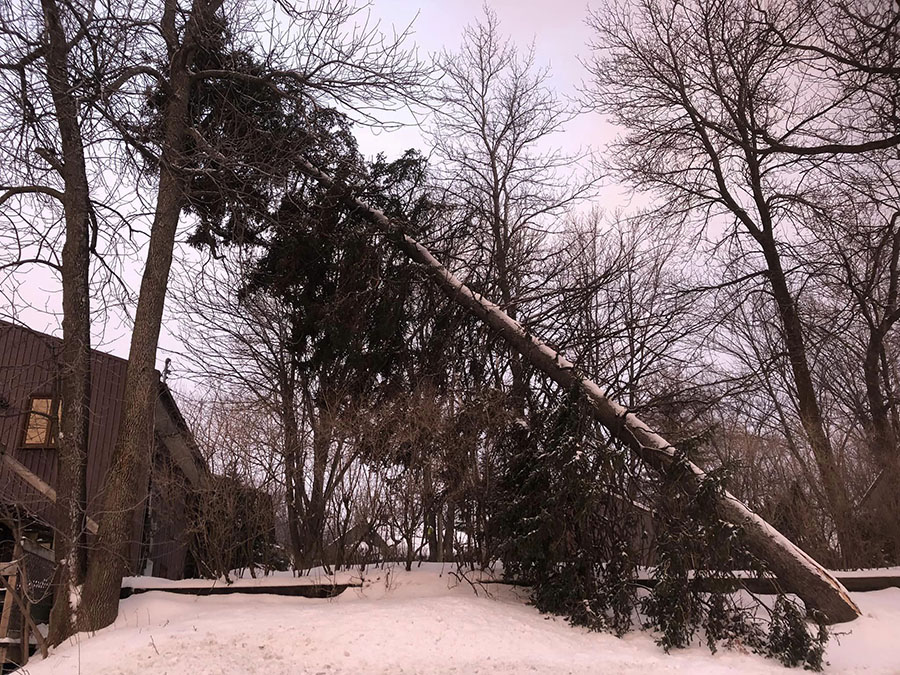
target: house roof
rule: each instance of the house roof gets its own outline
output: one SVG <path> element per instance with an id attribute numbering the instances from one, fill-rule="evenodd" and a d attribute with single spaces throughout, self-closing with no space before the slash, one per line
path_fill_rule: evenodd
<path id="1" fill-rule="evenodd" d="M 169 452 L 177 465 L 192 485 L 197 485 L 201 478 L 208 470 L 204 459 L 170 389 L 160 376 L 159 387 L 154 413 L 154 432 Z M 92 348 L 92 368 L 100 368 L 107 377 L 124 378 L 127 360 Z M 17 331 L 40 340 L 44 344 L 58 347 L 63 342 L 60 338 L 46 334 L 23 325 L 0 320 L 0 328 Z"/>
<path id="2" fill-rule="evenodd" d="M 155 430 L 158 437 L 169 451 L 180 468 L 192 485 L 198 485 L 203 476 L 208 474 L 208 468 L 197 443 L 176 403 L 171 391 L 165 382 L 160 378 L 159 394 L 156 402 L 155 419 Z"/>

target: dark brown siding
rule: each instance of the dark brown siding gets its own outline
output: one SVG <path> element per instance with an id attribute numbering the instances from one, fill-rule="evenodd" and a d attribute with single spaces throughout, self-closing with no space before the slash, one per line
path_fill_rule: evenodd
<path id="1" fill-rule="evenodd" d="M 150 545 L 149 556 L 153 563 L 153 575 L 172 578 L 180 571 L 184 569 L 188 545 L 187 535 L 188 525 L 187 503 L 190 490 L 189 482 L 160 442 L 154 461 L 154 472 L 151 501 L 152 508 Z"/>
<path id="2" fill-rule="evenodd" d="M 56 450 L 23 448 L 21 443 L 31 395 L 54 393 L 60 343 L 58 339 L 0 321 L 0 445 L 42 479 L 54 487 L 56 482 Z M 95 351 L 92 356 L 92 388 L 87 470 L 88 513 L 96 519 L 103 500 L 104 478 L 109 467 L 120 419 L 127 361 Z M 0 462 L 0 502 L 18 504 L 52 525 L 54 516 L 50 503 Z M 135 494 L 135 540 L 132 546 L 132 570 L 139 573 L 142 529 L 145 518 L 147 493 Z M 183 569 L 183 546 L 180 567 L 177 556 L 168 555 L 164 563 L 169 577 L 178 579 Z M 184 497 L 175 493 L 173 509 L 183 512 Z M 166 528 L 184 528 L 183 517 L 177 523 L 166 523 Z M 175 541 L 182 533 L 165 532 L 169 541 Z"/>
<path id="3" fill-rule="evenodd" d="M 16 458 L 44 480 L 52 484 L 55 480 L 55 452 L 51 450 L 33 449 L 20 449 L 31 394 L 51 394 L 54 389 L 55 358 L 54 348 L 56 343 L 37 334 L 0 324 L 0 404 L 0 442 Z M 0 465 L 0 494 L 5 501 L 14 500 L 42 516 L 48 511 L 45 500 L 15 476 L 8 474 L 5 466 Z"/>

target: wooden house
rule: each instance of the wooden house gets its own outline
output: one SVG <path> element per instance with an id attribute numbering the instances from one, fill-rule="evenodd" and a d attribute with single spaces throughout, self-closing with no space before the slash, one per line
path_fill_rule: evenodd
<path id="1" fill-rule="evenodd" d="M 0 506 L 0 567 L 11 558 L 13 546 L 29 560 L 31 596 L 47 591 L 53 569 L 54 504 L 57 475 L 55 442 L 59 416 L 57 385 L 61 340 L 26 328 L 0 321 Z M 183 578 L 188 562 L 190 499 L 207 475 L 205 463 L 167 385 L 160 381 L 156 404 L 151 466 L 133 500 L 133 535 L 129 563 L 132 574 L 144 574 L 174 579 Z M 120 422 L 127 361 L 95 350 L 92 354 L 91 410 L 87 462 L 87 503 L 88 531 L 95 530 L 104 495 L 104 480 L 109 467 Z M 0 634 L 5 628 L 0 616 Z"/>

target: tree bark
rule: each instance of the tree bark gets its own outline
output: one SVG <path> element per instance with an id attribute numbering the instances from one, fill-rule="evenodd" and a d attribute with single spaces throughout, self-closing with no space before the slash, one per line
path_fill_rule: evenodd
<path id="1" fill-rule="evenodd" d="M 79 123 L 78 108 L 71 92 L 68 64 L 69 46 L 56 0 L 41 0 L 47 35 L 46 74 L 54 105 L 60 135 L 64 192 L 65 241 L 62 254 L 62 271 L 63 340 L 59 363 L 59 404 L 61 411 L 57 440 L 58 484 L 56 511 L 55 557 L 57 566 L 49 636 L 50 644 L 58 645 L 73 633 L 75 625 L 74 609 L 69 597 L 84 578 L 86 555 L 85 542 L 86 464 L 89 423 L 91 375 L 89 277 L 90 201 L 83 140 Z"/>
<path id="2" fill-rule="evenodd" d="M 763 235 L 760 241 L 766 261 L 770 283 L 782 324 L 786 349 L 797 393 L 797 400 L 801 422 L 807 436 L 822 482 L 829 508 L 834 519 L 842 560 L 846 566 L 852 566 L 859 556 L 859 541 L 856 531 L 850 502 L 842 476 L 826 431 L 809 368 L 801 324 L 795 300 L 789 289 L 775 242 Z"/>
<path id="3" fill-rule="evenodd" d="M 383 214 L 355 197 L 348 189 L 342 189 L 342 198 L 366 217 L 376 230 L 389 236 L 410 259 L 422 265 L 425 272 L 451 299 L 498 332 L 525 360 L 566 389 L 577 389 L 589 404 L 592 416 L 614 436 L 651 467 L 662 470 L 677 460 L 675 448 L 652 430 L 635 415 L 605 396 L 599 386 L 579 372 L 565 357 L 528 332 L 496 305 L 470 290 L 423 247 Z M 720 517 L 741 527 L 750 549 L 769 566 L 788 590 L 795 593 L 805 602 L 808 609 L 818 611 L 827 622 L 834 623 L 854 620 L 861 614 L 844 587 L 814 560 L 728 492 L 718 502 Z M 706 475 L 698 466 L 688 461 L 684 480 L 686 489 L 694 490 Z M 329 188 L 337 188 L 334 180 L 307 162 L 304 167 L 305 173 Z"/>
<path id="4" fill-rule="evenodd" d="M 888 269 L 888 292 L 879 321 L 874 320 L 878 312 L 867 306 L 867 301 L 877 304 L 865 293 L 856 293 L 858 303 L 869 324 L 869 338 L 863 364 L 864 378 L 871 425 L 869 432 L 870 450 L 880 470 L 879 480 L 882 484 L 873 496 L 875 511 L 873 520 L 878 532 L 883 564 L 894 564 L 900 560 L 900 522 L 897 517 L 900 507 L 900 450 L 898 446 L 898 430 L 900 426 L 897 407 L 893 399 L 892 377 L 886 354 L 885 339 L 900 316 L 897 306 L 900 299 L 900 230 L 897 226 L 900 215 L 899 211 L 893 214 L 888 232 L 890 239 L 890 257 Z"/>
<path id="5" fill-rule="evenodd" d="M 288 520 L 288 528 L 292 551 L 292 561 L 295 567 L 299 567 L 303 551 L 300 516 L 304 508 L 303 501 L 303 473 L 300 465 L 301 457 L 300 433 L 297 415 L 295 383 L 289 368 L 280 362 L 278 375 L 279 379 L 280 411 L 284 448 L 285 497 Z"/>
<path id="6" fill-rule="evenodd" d="M 881 359 L 883 351 L 884 331 L 879 328 L 871 332 L 864 360 L 864 377 L 870 417 L 869 442 L 872 454 L 880 471 L 880 486 L 870 502 L 874 508 L 874 519 L 877 530 L 876 537 L 882 540 L 875 543 L 881 548 L 884 564 L 893 564 L 900 558 L 900 522 L 897 517 L 900 507 L 900 457 L 895 430 L 890 417 L 890 404 L 882 390 L 881 381 L 882 376 Z"/>
<path id="7" fill-rule="evenodd" d="M 288 527 L 291 546 L 291 556 L 292 562 L 295 568 L 299 565 L 302 553 L 302 546 L 298 513 L 296 506 L 297 496 L 296 486 L 294 477 L 296 472 L 296 458 L 293 456 L 286 456 L 285 461 L 286 499 L 286 505 L 288 520 Z"/>
<path id="8" fill-rule="evenodd" d="M 152 231 L 146 269 L 142 281 L 130 349 L 119 432 L 104 487 L 103 512 L 100 519 L 98 536 L 92 552 L 84 590 L 84 630 L 98 630 L 116 619 L 122 577 L 129 571 L 130 546 L 135 534 L 133 512 L 138 505 L 135 496 L 140 494 L 140 477 L 146 474 L 152 447 L 153 410 L 159 384 L 155 366 L 155 358 L 176 226 L 181 207 L 180 198 L 181 184 L 165 167 L 160 182 L 160 196 Z"/>
<path id="9" fill-rule="evenodd" d="M 129 355 L 120 427 L 104 490 L 104 505 L 97 539 L 89 564 L 84 590 L 83 630 L 98 630 L 112 623 L 116 619 L 122 578 L 128 570 L 130 544 L 133 538 L 135 495 L 140 494 L 140 482 L 149 465 L 153 441 L 152 433 L 154 404 L 159 385 L 155 362 L 178 221 L 184 202 L 185 176 L 183 170 L 185 141 L 189 120 L 189 102 L 192 84 L 191 68 L 195 54 L 202 41 L 204 33 L 222 0 L 194 0 L 180 45 L 175 29 L 176 0 L 166 0 L 162 25 L 164 36 L 170 48 L 167 101 L 163 119 L 163 133 L 157 201 L 150 237 L 146 263 L 139 294 Z"/>
<path id="10" fill-rule="evenodd" d="M 423 507 L 424 533 L 428 548 L 428 562 L 442 562 L 441 548 L 439 544 L 439 519 L 437 513 L 437 506 L 432 469 L 429 458 L 423 458 Z"/>
<path id="11" fill-rule="evenodd" d="M 873 456 L 882 468 L 888 468 L 894 463 L 896 452 L 896 441 L 889 415 L 890 406 L 883 394 L 881 383 L 882 371 L 880 362 L 882 349 L 883 336 L 880 330 L 876 330 L 871 333 L 864 358 L 863 368 L 867 402 L 871 419 L 870 439 Z"/>
<path id="12" fill-rule="evenodd" d="M 304 566 L 310 568 L 319 563 L 324 564 L 324 534 L 328 495 L 325 488 L 328 451 L 332 441 L 331 418 L 326 405 L 316 406 L 318 413 L 317 418 L 313 425 L 313 435 L 312 448 L 313 452 L 312 479 L 309 501 L 304 520 L 306 532 L 304 558 Z"/>

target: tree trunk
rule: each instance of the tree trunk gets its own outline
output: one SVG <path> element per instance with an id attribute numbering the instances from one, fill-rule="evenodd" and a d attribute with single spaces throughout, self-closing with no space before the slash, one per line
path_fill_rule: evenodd
<path id="1" fill-rule="evenodd" d="M 592 416 L 614 436 L 651 467 L 663 470 L 676 460 L 675 448 L 652 430 L 635 415 L 605 396 L 598 385 L 584 376 L 562 355 L 531 334 L 494 304 L 469 289 L 416 241 L 407 235 L 381 212 L 372 208 L 343 188 L 342 198 L 366 217 L 376 230 L 388 235 L 410 259 L 422 265 L 425 272 L 451 299 L 498 332 L 525 360 L 566 389 L 578 389 L 589 404 Z M 816 562 L 728 492 L 719 501 L 720 517 L 742 528 L 747 542 L 753 553 L 766 562 L 788 590 L 797 594 L 810 610 L 819 611 L 825 620 L 832 623 L 854 620 L 861 614 L 844 587 Z M 694 490 L 706 476 L 702 469 L 689 461 L 685 474 L 685 489 Z M 329 188 L 337 188 L 334 180 L 307 162 L 304 168 L 307 174 Z"/>
<path id="2" fill-rule="evenodd" d="M 871 333 L 864 360 L 864 373 L 867 401 L 871 417 L 869 435 L 870 448 L 880 470 L 879 487 L 870 504 L 874 507 L 873 523 L 876 527 L 875 537 L 881 541 L 874 542 L 881 550 L 884 565 L 896 563 L 900 557 L 900 522 L 896 516 L 900 511 L 900 459 L 895 431 L 890 416 L 890 405 L 883 394 L 881 384 L 882 371 L 881 360 L 884 330 L 875 329 Z"/>
<path id="3" fill-rule="evenodd" d="M 299 493 L 298 482 L 302 485 L 302 475 L 298 469 L 298 461 L 300 453 L 299 426 L 297 420 L 294 388 L 284 375 L 281 387 L 282 409 L 282 421 L 284 440 L 285 495 L 288 520 L 289 535 L 292 549 L 292 560 L 295 567 L 300 565 L 303 549 L 300 522 L 298 512 L 298 502 L 302 510 L 301 497 Z"/>
<path id="4" fill-rule="evenodd" d="M 442 562 L 442 558 L 439 543 L 439 528 L 435 490 L 430 460 L 426 456 L 423 460 L 423 502 L 425 539 L 429 548 L 428 557 L 429 562 Z"/>
<path id="5" fill-rule="evenodd" d="M 121 580 L 128 570 L 131 543 L 135 537 L 133 510 L 139 506 L 135 496 L 141 494 L 140 479 L 146 474 L 153 443 L 153 414 L 159 383 L 155 367 L 155 359 L 177 220 L 180 212 L 180 182 L 165 168 L 160 183 L 160 197 L 152 231 L 146 269 L 142 281 L 130 349 L 119 432 L 104 487 L 103 511 L 100 519 L 98 536 L 92 553 L 84 590 L 86 630 L 98 630 L 116 619 Z"/>
<path id="6" fill-rule="evenodd" d="M 896 452 L 896 442 L 894 436 L 894 432 L 889 415 L 890 407 L 882 393 L 880 359 L 883 339 L 880 331 L 874 329 L 869 339 L 863 365 L 867 401 L 871 418 L 870 442 L 873 456 L 882 468 L 887 468 L 894 464 Z"/>
<path id="7" fill-rule="evenodd" d="M 320 406 L 318 412 L 318 420 L 314 427 L 313 436 L 313 472 L 309 503 L 306 515 L 306 550 L 304 556 L 305 566 L 311 567 L 319 563 L 326 563 L 323 559 L 324 549 L 324 534 L 327 506 L 327 496 L 325 488 L 328 453 L 331 444 L 332 436 L 330 427 L 331 421 L 330 414 L 325 406 Z"/>
<path id="8" fill-rule="evenodd" d="M 60 134 L 64 188 L 65 243 L 62 251 L 63 327 L 62 351 L 59 360 L 59 404 L 61 411 L 57 441 L 58 465 L 55 552 L 57 567 L 49 636 L 50 643 L 57 646 L 74 632 L 75 619 L 70 599 L 76 587 L 82 583 L 85 570 L 84 526 L 86 495 L 86 464 L 89 423 L 91 374 L 90 349 L 89 262 L 90 200 L 83 144 L 76 103 L 71 93 L 67 60 L 69 48 L 56 0 L 41 0 L 48 40 L 46 59 L 47 79 L 52 96 Z"/>
<path id="9" fill-rule="evenodd" d="M 833 518 L 844 564 L 849 567 L 855 563 L 859 553 L 859 541 L 855 528 L 850 502 L 842 476 L 826 431 L 810 373 L 801 324 L 796 304 L 788 286 L 779 255 L 772 239 L 763 239 L 761 243 L 767 264 L 769 278 L 781 321 L 785 342 L 797 395 L 797 400 L 801 422 L 806 433 L 822 482 L 829 509 Z"/>
<path id="10" fill-rule="evenodd" d="M 130 348 L 120 427 L 104 490 L 103 510 L 97 539 L 90 561 L 84 589 L 83 630 L 98 630 L 112 623 L 116 619 L 122 578 L 128 569 L 130 543 L 133 538 L 133 511 L 138 505 L 135 500 L 149 463 L 153 440 L 152 432 L 154 404 L 159 385 L 155 362 L 178 221 L 183 206 L 185 178 L 180 168 L 184 161 L 184 142 L 187 130 L 191 81 L 190 67 L 203 34 L 221 3 L 217 0 L 194 0 L 180 46 L 174 32 L 175 0 L 167 0 L 162 24 L 166 39 L 171 48 L 167 102 L 163 119 L 163 137 L 157 200 L 144 273 L 142 278 Z"/>
<path id="11" fill-rule="evenodd" d="M 454 548 L 455 526 L 456 511 L 454 503 L 451 501 L 447 503 L 446 514 L 442 536 L 442 561 L 453 561 L 455 553 Z"/>

